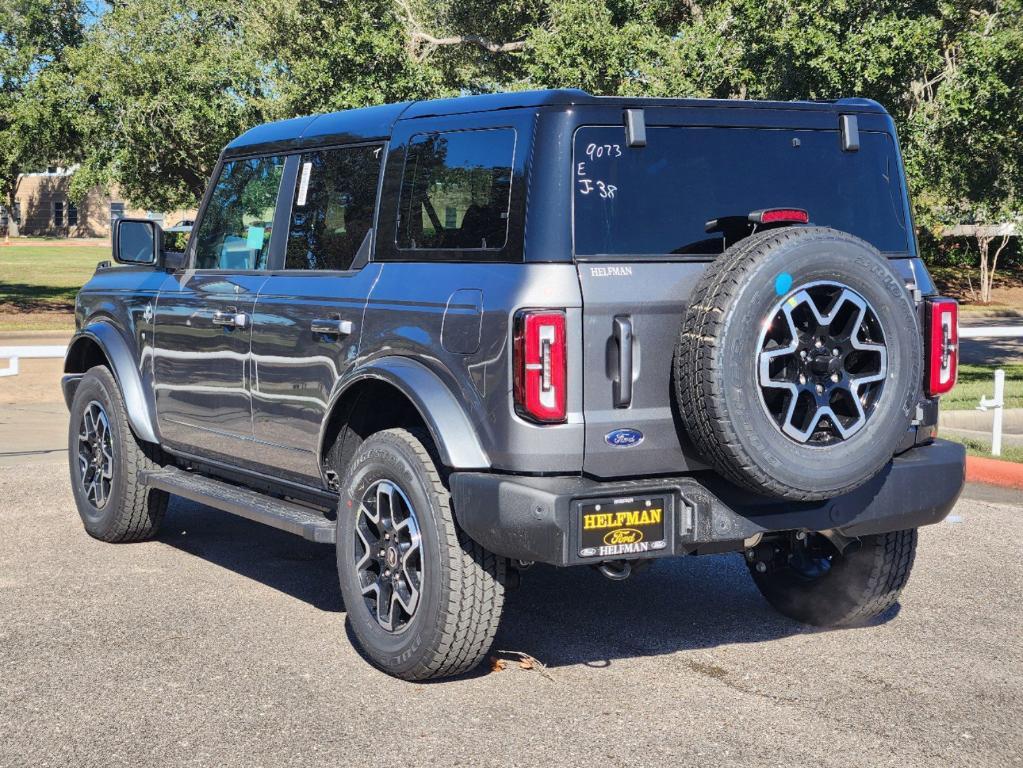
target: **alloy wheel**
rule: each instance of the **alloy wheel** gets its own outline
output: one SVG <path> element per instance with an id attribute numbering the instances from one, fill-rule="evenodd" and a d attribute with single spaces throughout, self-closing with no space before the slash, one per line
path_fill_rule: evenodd
<path id="1" fill-rule="evenodd" d="M 424 574 L 421 530 L 414 509 L 407 495 L 394 483 L 388 480 L 379 480 L 368 488 L 358 509 L 355 528 L 357 536 L 355 547 L 356 568 L 361 592 L 367 606 L 381 628 L 389 632 L 402 632 L 412 620 L 419 606 Z"/>
<path id="2" fill-rule="evenodd" d="M 80 480 L 87 499 L 97 509 L 102 509 L 108 503 L 113 479 L 113 438 L 108 417 L 102 405 L 96 401 L 90 401 L 83 412 L 78 435 L 78 459 Z"/>
<path id="3" fill-rule="evenodd" d="M 888 351 L 877 313 L 861 295 L 841 283 L 821 281 L 804 285 L 787 294 L 770 310 L 759 339 L 757 371 L 761 403 L 777 426 L 786 436 L 800 444 L 826 446 L 844 441 L 862 429 L 876 408 L 888 371 Z"/>

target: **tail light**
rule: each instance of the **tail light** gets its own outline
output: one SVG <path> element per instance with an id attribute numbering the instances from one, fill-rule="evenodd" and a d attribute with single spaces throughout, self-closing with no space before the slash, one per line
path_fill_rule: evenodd
<path id="1" fill-rule="evenodd" d="M 521 312 L 516 315 L 513 358 L 515 407 L 519 414 L 534 421 L 549 423 L 557 423 L 566 421 L 566 382 L 565 315 L 563 311 L 538 310 Z"/>
<path id="2" fill-rule="evenodd" d="M 926 299 L 927 347 L 927 392 L 930 397 L 946 393 L 952 389 L 956 382 L 958 363 L 958 303 L 951 298 L 938 297 Z"/>

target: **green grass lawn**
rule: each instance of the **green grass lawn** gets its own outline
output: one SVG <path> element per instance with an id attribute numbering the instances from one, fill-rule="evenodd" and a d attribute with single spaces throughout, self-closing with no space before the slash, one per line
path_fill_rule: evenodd
<path id="1" fill-rule="evenodd" d="M 56 330 L 73 328 L 74 297 L 78 290 L 92 275 L 98 262 L 110 259 L 109 245 L 68 245 L 50 244 L 43 240 L 40 244 L 0 246 L 0 331 L 29 330 Z"/>
<path id="2" fill-rule="evenodd" d="M 1000 366 L 1006 373 L 1005 394 L 1005 408 L 1023 408 L 1023 364 L 988 366 L 963 364 L 959 366 L 957 383 L 954 389 L 948 394 L 942 397 L 941 406 L 943 410 L 972 410 L 976 408 L 982 395 L 989 397 L 993 396 L 994 380 L 994 369 Z"/>
<path id="3" fill-rule="evenodd" d="M 990 452 L 990 442 L 971 438 L 967 438 L 946 432 L 939 432 L 939 437 L 962 444 L 966 447 L 968 455 L 986 458 L 991 458 L 1018 463 L 1023 463 L 1023 447 L 1015 446 L 1007 446 L 1003 443 L 1001 454 L 997 457 L 993 457 Z"/>

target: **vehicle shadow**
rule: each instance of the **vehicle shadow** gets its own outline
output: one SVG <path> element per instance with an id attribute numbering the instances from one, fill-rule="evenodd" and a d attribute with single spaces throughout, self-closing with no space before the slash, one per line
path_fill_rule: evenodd
<path id="1" fill-rule="evenodd" d="M 791 635 L 816 631 L 774 613 L 757 591 L 739 554 L 663 559 L 622 582 L 612 582 L 589 567 L 559 569 L 538 565 L 523 574 L 522 587 L 508 593 L 503 621 L 494 648 L 528 653 L 550 667 L 583 664 L 594 667 L 608 667 L 618 658 L 657 655 L 730 644 L 763 642 Z"/>
<path id="2" fill-rule="evenodd" d="M 660 560 L 623 582 L 612 582 L 589 567 L 557 568 L 539 565 L 524 572 L 519 587 L 506 592 L 505 610 L 493 649 L 527 653 L 551 667 L 581 664 L 597 668 L 610 666 L 616 659 L 664 654 L 741 643 L 759 643 L 794 635 L 821 632 L 778 615 L 760 596 L 740 556 L 733 554 Z M 311 543 L 293 535 L 179 498 L 173 498 L 159 541 L 251 579 L 328 612 L 343 612 L 333 546 Z M 885 623 L 898 614 L 898 604 L 874 623 Z"/>
<path id="3" fill-rule="evenodd" d="M 311 605 L 319 610 L 341 613 L 344 609 L 339 590 L 333 546 L 313 543 L 292 534 L 178 497 L 172 496 L 168 512 L 157 540 L 172 547 L 244 576 Z"/>

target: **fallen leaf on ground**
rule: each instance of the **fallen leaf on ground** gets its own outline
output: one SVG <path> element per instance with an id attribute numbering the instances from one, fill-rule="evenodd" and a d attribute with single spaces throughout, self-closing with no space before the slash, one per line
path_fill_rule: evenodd
<path id="1" fill-rule="evenodd" d="M 500 656 L 495 656 L 491 657 L 492 660 L 497 659 L 501 656 L 509 656 L 518 659 L 519 668 L 523 670 L 536 670 L 542 676 L 554 682 L 554 678 L 543 663 L 529 654 L 517 651 L 501 650 L 495 652 Z"/>

